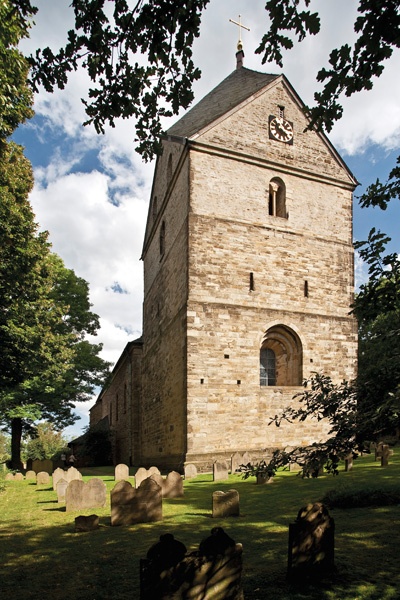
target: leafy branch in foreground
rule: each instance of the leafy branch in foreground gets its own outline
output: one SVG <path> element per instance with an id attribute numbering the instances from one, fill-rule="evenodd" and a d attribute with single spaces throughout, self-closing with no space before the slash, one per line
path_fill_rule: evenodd
<path id="1" fill-rule="evenodd" d="M 264 461 L 255 465 L 242 465 L 241 469 L 245 478 L 263 472 L 272 476 L 280 468 L 287 467 L 291 464 L 300 465 L 304 477 L 315 476 L 323 466 L 328 473 L 338 474 L 338 463 L 351 453 L 357 453 L 359 438 L 359 426 L 357 412 L 357 397 L 355 384 L 344 381 L 339 384 L 334 384 L 328 376 L 316 373 L 304 383 L 305 391 L 295 395 L 293 399 L 301 405 L 296 407 L 290 406 L 285 408 L 279 415 L 275 415 L 268 425 L 274 424 L 278 427 L 285 421 L 289 423 L 302 422 L 309 418 L 328 422 L 330 427 L 326 440 L 314 443 L 308 446 L 300 446 L 287 450 L 275 450 L 269 462 Z"/>

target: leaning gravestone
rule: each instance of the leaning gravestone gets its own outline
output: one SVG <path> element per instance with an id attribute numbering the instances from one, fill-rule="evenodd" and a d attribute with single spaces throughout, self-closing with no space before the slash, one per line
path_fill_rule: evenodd
<path id="1" fill-rule="evenodd" d="M 197 477 L 197 468 L 193 463 L 189 463 L 184 466 L 184 473 L 185 479 L 188 479 Z"/>
<path id="2" fill-rule="evenodd" d="M 36 481 L 37 485 L 46 485 L 50 483 L 50 476 L 48 472 L 44 471 L 37 473 Z"/>
<path id="3" fill-rule="evenodd" d="M 289 525 L 288 571 L 289 579 L 301 580 L 305 577 L 315 577 L 331 573 L 334 568 L 334 534 L 335 528 L 334 521 L 330 516 L 326 507 L 322 503 L 318 502 L 304 507 L 299 511 L 296 521 Z"/>
<path id="4" fill-rule="evenodd" d="M 239 507 L 239 494 L 237 490 L 232 489 L 225 492 L 221 491 L 217 491 L 213 492 L 212 497 L 212 518 L 222 518 L 235 516 L 239 516 L 240 512 Z"/>
<path id="5" fill-rule="evenodd" d="M 104 507 L 106 503 L 106 486 L 104 482 L 98 478 L 94 478 L 85 483 L 80 480 L 73 480 L 69 482 L 66 492 L 65 499 L 67 512 L 72 511 Z"/>
<path id="6" fill-rule="evenodd" d="M 127 465 L 123 464 L 118 464 L 115 468 L 115 480 L 116 482 L 125 480 L 128 481 L 129 479 L 129 468 Z"/>
<path id="7" fill-rule="evenodd" d="M 213 480 L 215 481 L 228 479 L 228 466 L 226 462 L 215 461 L 213 464 Z"/>
<path id="8" fill-rule="evenodd" d="M 151 478 L 146 478 L 137 489 L 133 488 L 129 482 L 125 481 L 118 482 L 111 492 L 111 526 L 128 525 L 162 520 L 162 491 L 160 486 Z"/>
<path id="9" fill-rule="evenodd" d="M 353 462 L 354 456 L 353 458 L 353 453 L 350 453 L 345 459 L 345 471 L 347 472 L 353 469 Z"/>
<path id="10" fill-rule="evenodd" d="M 389 462 L 389 458 L 393 455 L 393 450 L 390 449 L 389 445 L 385 444 L 383 444 L 381 450 L 381 466 L 383 467 L 388 466 Z"/>
<path id="11" fill-rule="evenodd" d="M 56 488 L 57 495 L 57 499 L 58 503 L 65 503 L 66 491 L 69 484 L 68 481 L 63 478 L 58 480 Z"/>
<path id="12" fill-rule="evenodd" d="M 31 480 L 36 481 L 36 475 L 35 471 L 31 470 L 28 470 L 26 473 L 25 478 L 26 476 L 26 480 Z"/>

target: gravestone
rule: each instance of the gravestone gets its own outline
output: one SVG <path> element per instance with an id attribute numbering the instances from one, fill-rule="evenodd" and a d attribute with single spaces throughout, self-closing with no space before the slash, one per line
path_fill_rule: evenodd
<path id="1" fill-rule="evenodd" d="M 148 469 L 147 474 L 148 478 L 149 477 L 154 474 L 158 474 L 159 475 L 161 474 L 159 470 L 156 466 L 152 466 Z"/>
<path id="2" fill-rule="evenodd" d="M 161 535 L 160 542 L 151 547 L 147 554 L 147 558 L 140 561 L 140 600 L 160 600 L 189 598 L 193 600 L 211 599 L 220 600 L 243 600 L 243 592 L 241 583 L 242 569 L 242 545 L 236 543 L 226 535 L 222 528 L 213 528 L 212 535 L 200 544 L 199 551 L 183 554 L 184 545 L 173 538 L 171 534 Z M 165 541 L 161 539 L 168 537 Z"/>
<path id="3" fill-rule="evenodd" d="M 347 472 L 353 469 L 353 455 L 351 452 L 345 459 L 345 471 Z"/>
<path id="4" fill-rule="evenodd" d="M 334 534 L 335 528 L 334 521 L 330 516 L 326 507 L 321 502 L 313 503 L 301 508 L 294 523 L 289 524 L 288 572 L 288 578 L 300 580 L 306 577 L 316 577 L 331 573 L 334 568 Z"/>
<path id="5" fill-rule="evenodd" d="M 388 466 L 389 462 L 389 458 L 393 455 L 393 450 L 390 449 L 389 445 L 385 444 L 383 444 L 381 450 L 381 466 L 383 467 Z"/>
<path id="6" fill-rule="evenodd" d="M 164 487 L 165 481 L 162 475 L 157 473 L 153 473 L 153 474 L 149 476 L 149 478 L 156 482 L 160 487 L 162 492 L 163 497 L 164 495 Z"/>
<path id="7" fill-rule="evenodd" d="M 146 478 L 137 489 L 133 488 L 129 482 L 125 481 L 118 482 L 111 492 L 111 525 L 116 526 L 150 522 L 162 520 L 162 491 L 160 486 L 151 478 Z"/>
<path id="8" fill-rule="evenodd" d="M 135 475 L 135 487 L 138 488 L 144 480 L 149 476 L 146 468 L 140 467 L 137 471 Z"/>
<path id="9" fill-rule="evenodd" d="M 245 452 L 242 457 L 242 464 L 247 465 L 249 463 L 251 463 L 251 457 L 249 453 L 247 452 Z"/>
<path id="10" fill-rule="evenodd" d="M 239 516 L 240 512 L 239 505 L 239 494 L 237 490 L 232 489 L 225 492 L 221 491 L 217 491 L 213 492 L 212 497 L 212 518 L 218 518 L 233 517 Z"/>
<path id="11" fill-rule="evenodd" d="M 231 456 L 231 473 L 235 473 L 239 468 L 242 463 L 243 465 L 243 460 L 242 455 L 236 452 L 236 453 Z"/>
<path id="12" fill-rule="evenodd" d="M 225 480 L 229 478 L 228 470 L 228 466 L 226 462 L 219 461 L 215 461 L 213 464 L 213 481 Z"/>
<path id="13" fill-rule="evenodd" d="M 74 467 L 70 467 L 65 471 L 64 472 L 64 478 L 69 482 L 76 480 L 78 481 L 82 481 L 82 475 L 79 470 Z"/>
<path id="14" fill-rule="evenodd" d="M 5 477 L 5 480 L 8 481 L 13 481 L 14 479 L 14 474 L 12 473 L 7 473 Z"/>
<path id="15" fill-rule="evenodd" d="M 28 480 L 36 481 L 36 475 L 35 471 L 31 470 L 28 470 L 25 476 L 27 481 Z"/>
<path id="16" fill-rule="evenodd" d="M 62 479 L 65 479 L 67 482 L 67 473 L 64 469 L 57 467 L 54 471 L 52 475 L 53 485 L 53 490 L 56 491 L 58 482 Z"/>
<path id="17" fill-rule="evenodd" d="M 175 471 L 170 471 L 164 481 L 163 488 L 163 497 L 168 498 L 184 497 L 183 481 L 182 477 L 179 473 Z"/>
<path id="18" fill-rule="evenodd" d="M 75 518 L 75 532 L 86 532 L 95 530 L 99 528 L 99 517 L 94 514 L 89 516 L 79 516 Z"/>
<path id="19" fill-rule="evenodd" d="M 383 442 L 380 442 L 375 445 L 375 461 L 379 458 L 383 457 L 382 456 L 382 448 L 384 444 Z"/>
<path id="20" fill-rule="evenodd" d="M 50 475 L 52 474 L 53 470 L 53 463 L 52 461 L 48 459 L 43 459 L 45 460 L 33 460 L 32 462 L 32 466 L 31 470 L 34 470 L 37 475 L 40 472 L 46 472 Z"/>
<path id="21" fill-rule="evenodd" d="M 18 472 L 16 474 L 15 472 L 14 479 L 16 481 L 23 481 L 24 479 L 24 475 L 22 473 Z"/>
<path id="22" fill-rule="evenodd" d="M 115 480 L 116 482 L 125 480 L 128 481 L 129 479 L 129 468 L 127 465 L 123 464 L 118 464 L 115 468 Z"/>
<path id="23" fill-rule="evenodd" d="M 106 486 L 104 482 L 98 478 L 94 478 L 85 483 L 80 480 L 73 480 L 69 482 L 65 495 L 66 511 L 82 510 L 96 508 L 105 506 L 106 502 Z"/>
<path id="24" fill-rule="evenodd" d="M 45 471 L 40 471 L 42 472 L 37 473 L 36 481 L 37 485 L 46 485 L 50 483 L 50 477 L 49 473 Z"/>
<path id="25" fill-rule="evenodd" d="M 66 480 L 62 478 L 58 480 L 56 489 L 57 495 L 57 499 L 58 503 L 65 503 L 66 491 L 69 484 L 67 480 Z"/>
<path id="26" fill-rule="evenodd" d="M 197 477 L 197 468 L 193 463 L 189 463 L 184 466 L 184 473 L 185 479 L 188 479 Z"/>

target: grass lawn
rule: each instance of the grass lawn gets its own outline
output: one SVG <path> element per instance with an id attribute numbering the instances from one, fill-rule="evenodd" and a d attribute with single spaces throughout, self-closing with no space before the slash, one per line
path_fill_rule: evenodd
<path id="1" fill-rule="evenodd" d="M 106 508 L 67 514 L 64 506 L 58 504 L 56 494 L 49 485 L 39 486 L 29 481 L 11 481 L 0 495 L 0 590 L 2 598 L 14 600 L 39 599 L 64 600 L 139 599 L 139 561 L 162 533 L 171 532 L 191 550 L 196 550 L 201 539 L 208 536 L 213 525 L 221 525 L 235 541 L 242 543 L 244 566 L 243 583 L 245 600 L 387 600 L 400 599 L 399 545 L 400 539 L 400 505 L 362 508 L 333 509 L 329 512 L 335 520 L 335 576 L 314 585 L 293 586 L 286 581 L 288 524 L 296 518 L 298 510 L 307 503 L 318 501 L 332 488 L 347 490 L 384 488 L 400 490 L 400 452 L 391 457 L 389 467 L 381 468 L 372 455 L 356 459 L 352 472 L 342 471 L 338 477 L 324 476 L 317 479 L 303 479 L 286 471 L 279 473 L 272 484 L 257 486 L 254 479 L 243 480 L 240 475 L 231 475 L 228 481 L 212 482 L 212 475 L 203 475 L 185 482 L 185 498 L 163 500 L 163 522 L 111 528 L 109 496 Z M 233 489 L 239 491 L 241 517 L 226 519 L 211 519 L 212 491 Z M 74 519 L 77 514 L 99 514 L 100 529 L 87 533 L 74 533 Z M 86 481 L 94 476 L 103 478 L 109 492 L 114 486 L 113 468 L 81 469 Z"/>

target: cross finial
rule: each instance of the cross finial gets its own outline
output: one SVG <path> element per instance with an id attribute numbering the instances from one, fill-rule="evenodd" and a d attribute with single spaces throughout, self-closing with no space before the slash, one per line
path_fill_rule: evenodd
<path id="1" fill-rule="evenodd" d="M 241 21 L 241 15 L 239 15 L 239 22 L 237 22 L 231 19 L 229 19 L 230 22 L 238 26 L 239 28 L 239 38 L 237 46 L 238 51 L 242 50 L 243 46 L 242 47 L 241 32 L 242 28 L 248 30 L 246 31 L 250 31 L 250 29 L 242 24 Z"/>

